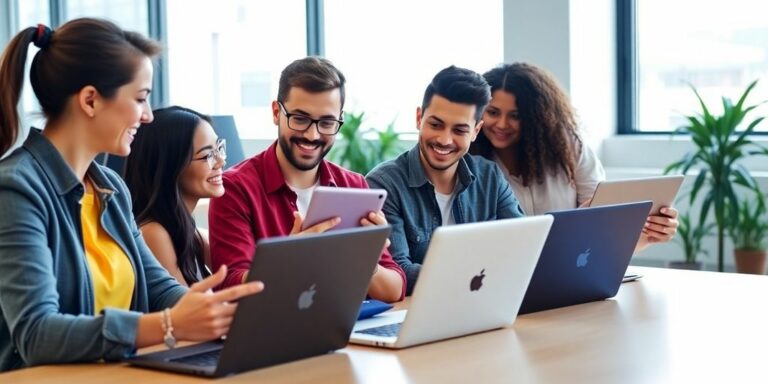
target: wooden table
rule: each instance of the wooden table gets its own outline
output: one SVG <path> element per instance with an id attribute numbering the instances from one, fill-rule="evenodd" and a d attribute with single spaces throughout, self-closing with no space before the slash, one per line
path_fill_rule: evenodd
<path id="1" fill-rule="evenodd" d="M 630 270 L 646 276 L 636 282 L 624 284 L 615 299 L 520 316 L 513 327 L 397 351 L 351 346 L 337 353 L 254 371 L 222 379 L 221 382 L 333 383 L 346 382 L 426 382 L 433 383 L 538 382 L 629 383 L 768 382 L 768 372 L 765 367 L 768 360 L 768 277 L 717 273 L 684 271 L 637 267 Z M 116 384 L 210 382 L 206 379 L 152 371 L 116 364 L 82 364 L 78 365 L 37 367 L 0 375 L 1 383 L 28 383 L 63 382 Z"/>

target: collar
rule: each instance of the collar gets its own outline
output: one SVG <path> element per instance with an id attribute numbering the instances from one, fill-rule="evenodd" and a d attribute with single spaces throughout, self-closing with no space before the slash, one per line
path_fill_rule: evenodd
<path id="1" fill-rule="evenodd" d="M 420 148 L 418 143 L 407 153 L 408 171 L 408 185 L 412 188 L 417 188 L 430 183 L 420 159 Z M 471 172 L 469 164 L 473 161 L 470 154 L 466 154 L 459 160 L 457 168 L 458 177 L 457 182 L 458 189 L 454 192 L 461 192 L 467 188 L 477 177 Z"/>
<path id="2" fill-rule="evenodd" d="M 35 158 L 45 174 L 48 178 L 59 196 L 64 195 L 70 192 L 82 183 L 77 177 L 71 167 L 67 163 L 53 144 L 43 135 L 41 129 L 33 128 L 29 130 L 29 135 L 24 143 L 24 148 Z M 85 174 L 93 180 L 95 190 L 103 195 L 105 194 L 110 196 L 118 192 L 117 190 L 109 179 L 94 161 L 92 162 Z"/>
<path id="3" fill-rule="evenodd" d="M 267 193 L 272 193 L 284 188 L 288 188 L 285 178 L 279 164 L 276 152 L 278 143 L 276 140 L 264 153 L 264 174 L 263 176 Z M 337 183 L 333 177 L 328 161 L 322 159 L 318 167 L 319 181 L 319 186 L 327 186 L 336 187 Z"/>
<path id="4" fill-rule="evenodd" d="M 77 177 L 72 169 L 63 158 L 60 153 L 46 137 L 42 135 L 42 131 L 36 128 L 32 128 L 23 146 L 37 161 L 48 179 L 51 181 L 58 195 L 65 195 L 83 183 Z M 110 195 L 117 193 L 115 188 L 108 178 L 95 162 L 91 162 L 86 174 L 93 181 L 95 190 L 102 194 Z"/>

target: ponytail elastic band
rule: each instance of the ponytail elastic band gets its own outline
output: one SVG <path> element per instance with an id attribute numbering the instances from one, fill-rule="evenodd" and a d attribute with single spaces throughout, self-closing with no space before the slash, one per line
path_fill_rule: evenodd
<path id="1" fill-rule="evenodd" d="M 53 33 L 53 30 L 47 26 L 43 24 L 37 24 L 37 31 L 34 39 L 33 40 L 33 44 L 39 48 L 44 49 L 48 47 Z"/>

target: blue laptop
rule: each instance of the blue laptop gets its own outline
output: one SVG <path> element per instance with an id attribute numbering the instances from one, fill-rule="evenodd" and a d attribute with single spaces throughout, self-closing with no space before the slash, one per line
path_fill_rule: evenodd
<path id="1" fill-rule="evenodd" d="M 521 314 L 601 300 L 615 296 L 617 293 L 652 205 L 651 201 L 552 212 L 554 221 L 527 290 L 520 310 Z"/>

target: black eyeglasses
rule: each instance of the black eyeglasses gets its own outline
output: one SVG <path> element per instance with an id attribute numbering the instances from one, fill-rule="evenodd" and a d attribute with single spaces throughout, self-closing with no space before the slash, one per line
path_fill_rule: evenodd
<path id="1" fill-rule="evenodd" d="M 206 161 L 210 169 L 213 169 L 218 162 L 220 160 L 225 163 L 227 158 L 226 149 L 226 140 L 220 137 L 216 142 L 216 146 L 204 155 L 198 158 L 193 158 L 194 161 Z"/>
<path id="2" fill-rule="evenodd" d="M 339 120 L 331 118 L 312 119 L 311 117 L 302 114 L 288 113 L 285 108 L 282 102 L 278 102 L 282 113 L 286 116 L 288 123 L 288 127 L 294 131 L 303 132 L 307 131 L 314 123 L 319 134 L 326 135 L 336 135 L 340 129 L 341 125 L 343 124 L 343 120 Z"/>

